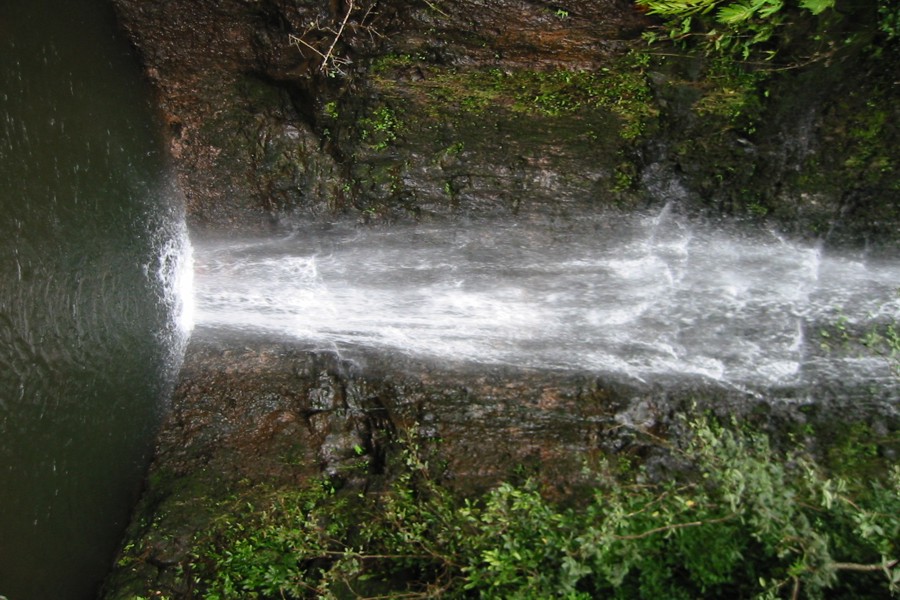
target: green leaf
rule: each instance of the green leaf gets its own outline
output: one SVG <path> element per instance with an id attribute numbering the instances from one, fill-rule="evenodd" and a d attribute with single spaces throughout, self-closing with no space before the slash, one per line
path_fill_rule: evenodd
<path id="1" fill-rule="evenodd" d="M 657 14 L 667 16 L 676 16 L 698 14 L 704 14 L 713 9 L 719 0 L 646 0 L 640 4 L 647 7 L 649 14 Z"/>
<path id="2" fill-rule="evenodd" d="M 782 0 L 769 0 L 759 9 L 759 13 L 760 17 L 768 19 L 779 12 L 784 6 Z"/>
<path id="3" fill-rule="evenodd" d="M 723 7 L 718 11 L 716 19 L 723 24 L 734 25 L 752 18 L 760 6 L 760 3 L 752 4 L 745 3 L 736 3 Z"/>
<path id="4" fill-rule="evenodd" d="M 800 0 L 800 6 L 810 12 L 814 15 L 818 15 L 830 8 L 833 8 L 835 4 L 835 0 Z"/>

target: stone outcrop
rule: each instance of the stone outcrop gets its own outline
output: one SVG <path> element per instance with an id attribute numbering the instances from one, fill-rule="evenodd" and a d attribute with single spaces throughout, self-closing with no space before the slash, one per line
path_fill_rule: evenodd
<path id="1" fill-rule="evenodd" d="M 209 336 L 192 341 L 168 417 L 159 436 L 156 456 L 117 566 L 106 585 L 104 598 L 128 600 L 138 597 L 192 598 L 189 564 L 195 538 L 214 519 L 228 518 L 227 510 L 236 497 L 249 502 L 266 490 L 295 487 L 325 474 L 334 486 L 356 492 L 380 488 L 393 477 L 399 447 L 411 440 L 439 464 L 443 484 L 465 495 L 477 494 L 506 479 L 531 477 L 549 493 L 568 499 L 592 483 L 582 468 L 598 458 L 641 462 L 664 477 L 671 465 L 654 441 L 680 427 L 678 416 L 694 408 L 755 424 L 780 436 L 816 429 L 824 440 L 838 440 L 850 422 L 870 428 L 883 443 L 882 451 L 896 453 L 900 421 L 871 405 L 827 402 L 826 392 L 813 404 L 784 389 L 777 400 L 677 379 L 653 385 L 583 373 L 560 373 L 460 364 L 435 364 L 397 356 L 361 353 L 353 360 L 260 337 L 220 339 Z"/>
<path id="2" fill-rule="evenodd" d="M 562 15 L 543 2 L 411 2 L 230 1 L 211 3 L 171 0 L 150 4 L 125 0 L 116 3 L 122 21 L 139 50 L 156 89 L 193 226 L 259 228 L 293 215 L 311 216 L 349 213 L 358 217 L 399 218 L 465 210 L 515 212 L 525 197 L 545 201 L 586 201 L 596 195 L 598 182 L 610 177 L 618 159 L 616 136 L 584 130 L 583 117 L 562 119 L 527 113 L 483 109 L 471 114 L 458 105 L 478 82 L 464 80 L 466 72 L 539 73 L 556 68 L 598 70 L 622 53 L 643 18 L 627 3 L 607 0 L 586 2 L 576 11 Z M 602 129 L 611 129 L 609 110 L 590 117 Z M 345 16 L 349 17 L 339 37 L 336 33 Z M 317 53 L 332 52 L 325 62 Z"/>
<path id="3" fill-rule="evenodd" d="M 190 580 L 182 575 L 189 558 L 194 535 L 219 515 L 219 504 L 236 494 L 253 495 L 254 486 L 294 486 L 325 473 L 335 485 L 363 490 L 391 477 L 391 456 L 400 440 L 412 440 L 432 448 L 444 463 L 446 482 L 462 491 L 484 490 L 522 469 L 567 494 L 577 487 L 581 467 L 594 453 L 624 448 L 638 426 L 650 431 L 665 419 L 659 412 L 671 410 L 655 403 L 645 391 L 624 383 L 600 382 L 589 376 L 568 376 L 461 365 L 443 366 L 374 355 L 357 362 L 262 338 L 219 341 L 209 338 L 192 342 L 168 419 L 160 434 L 154 463 L 119 566 L 107 584 L 106 598 L 130 598 L 158 593 L 171 597 L 190 597 Z M 626 405 L 636 397 L 645 400 L 637 412 Z"/>
<path id="4" fill-rule="evenodd" d="M 292 219 L 349 217 L 363 222 L 495 214 L 525 218 L 534 213 L 564 217 L 599 206 L 632 206 L 676 200 L 703 213 L 769 221 L 803 235 L 827 237 L 839 243 L 894 239 L 897 226 L 897 89 L 889 66 L 896 44 L 878 58 L 861 42 L 803 69 L 765 70 L 744 77 L 705 59 L 675 52 L 631 53 L 647 48 L 639 35 L 654 23 L 625 0 L 595 0 L 563 5 L 534 0 L 483 1 L 469 0 L 413 1 L 226 0 L 221 2 L 115 0 L 120 19 L 140 53 L 156 89 L 193 227 L 240 229 L 289 226 Z"/>

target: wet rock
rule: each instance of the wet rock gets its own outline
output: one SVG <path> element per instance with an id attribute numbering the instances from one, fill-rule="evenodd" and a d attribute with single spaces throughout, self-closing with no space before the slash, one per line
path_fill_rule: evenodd
<path id="1" fill-rule="evenodd" d="M 603 143 L 595 146 L 575 140 L 585 131 L 583 119 L 532 119 L 530 115 L 485 117 L 458 111 L 461 98 L 425 98 L 433 93 L 452 93 L 457 83 L 444 76 L 456 69 L 540 72 L 555 69 L 597 69 L 625 51 L 623 40 L 634 36 L 643 17 L 627 3 L 605 0 L 580 3 L 576 10 L 555 9 L 537 1 L 494 2 L 450 1 L 439 4 L 398 2 L 358 2 L 349 16 L 338 2 L 330 5 L 315 1 L 205 2 L 174 0 L 149 5 L 133 0 L 116 0 L 120 20 L 134 41 L 156 88 L 193 227 L 249 228 L 283 224 L 285 219 L 351 212 L 363 218 L 405 218 L 464 210 L 516 211 L 525 193 L 570 202 L 587 200 L 598 180 L 608 177 Z M 442 152 L 458 143 L 467 147 L 464 161 L 441 160 Z M 385 108 L 397 111 L 397 122 L 378 121 Z M 348 20 L 339 40 L 331 33 L 346 15 Z M 330 50 L 331 63 L 319 55 Z"/>
<path id="2" fill-rule="evenodd" d="M 114 0 L 118 13 L 156 87 L 193 228 L 266 229 L 345 214 L 364 222 L 469 217 L 485 214 L 569 216 L 605 205 L 630 206 L 676 200 L 694 211 L 773 223 L 797 234 L 827 238 L 839 244 L 895 240 L 900 211 L 896 202 L 898 94 L 886 57 L 874 61 L 862 44 L 804 69 L 736 74 L 698 55 L 631 59 L 628 51 L 646 49 L 640 35 L 653 22 L 624 0 L 595 0 L 565 6 L 534 0 L 416 2 L 360 0 L 354 3 L 274 0 L 168 0 L 151 4 L 137 0 Z"/>
<path id="3" fill-rule="evenodd" d="M 190 580 L 183 575 L 196 535 L 215 518 L 229 518 L 222 512 L 236 496 L 252 503 L 255 495 L 325 477 L 336 487 L 362 491 L 382 488 L 392 477 L 404 444 L 413 441 L 441 468 L 441 481 L 461 495 L 477 494 L 503 481 L 528 476 L 542 483 L 543 489 L 564 499 L 575 496 L 589 485 L 582 467 L 596 457 L 636 459 L 646 466 L 647 477 L 664 478 L 680 465 L 656 443 L 664 437 L 684 435 L 680 414 L 706 412 L 757 426 L 783 440 L 814 427 L 827 441 L 818 448 L 826 455 L 851 422 L 895 440 L 900 424 L 890 402 L 868 403 L 854 400 L 849 390 L 839 390 L 831 401 L 824 390 L 811 400 L 786 389 L 764 397 L 687 378 L 649 384 L 586 373 L 565 373 L 419 361 L 387 353 L 357 352 L 353 361 L 281 341 L 251 337 L 218 338 L 198 336 L 191 343 L 169 415 L 161 431 L 146 490 L 131 525 L 118 565 L 108 580 L 104 599 L 151 597 L 155 591 L 171 597 L 189 597 Z"/>

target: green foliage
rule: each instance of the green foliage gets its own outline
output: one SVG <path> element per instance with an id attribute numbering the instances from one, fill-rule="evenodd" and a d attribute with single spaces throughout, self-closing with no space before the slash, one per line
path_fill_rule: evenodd
<path id="1" fill-rule="evenodd" d="M 455 598 L 725 598 L 834 597 L 870 597 L 900 592 L 900 466 L 866 482 L 852 482 L 826 472 L 799 448 L 784 454 L 773 449 L 764 435 L 700 419 L 689 422 L 688 442 L 670 451 L 685 467 L 664 481 L 654 483 L 640 468 L 622 473 L 603 463 L 592 468 L 593 493 L 576 506 L 563 507 L 546 499 L 533 481 L 520 486 L 502 484 L 479 499 L 460 499 L 439 483 L 416 443 L 406 445 L 394 484 L 381 493 L 343 494 L 322 483 L 298 490 L 270 491 L 265 502 L 249 506 L 236 500 L 223 517 L 201 535 L 189 572 L 206 600 L 237 598 L 440 597 Z"/>
<path id="2" fill-rule="evenodd" d="M 853 473 L 857 478 L 850 482 L 865 485 L 870 477 L 879 477 L 882 466 L 878 458 L 881 453 L 896 455 L 900 450 L 900 437 L 865 423 L 843 424 L 825 433 L 829 442 L 823 453 L 823 462 L 829 469 L 843 473 Z"/>
<path id="3" fill-rule="evenodd" d="M 390 106 L 383 105 L 378 107 L 369 116 L 359 120 L 361 139 L 369 144 L 374 150 L 381 151 L 386 149 L 396 140 L 401 129 L 401 123 L 397 115 Z"/>
<path id="4" fill-rule="evenodd" d="M 756 55 L 768 59 L 774 58 L 777 48 L 776 37 L 794 22 L 821 16 L 834 7 L 835 0 L 801 0 L 794 2 L 787 0 L 638 0 L 638 4 L 650 14 L 658 15 L 664 19 L 664 31 L 669 38 L 679 41 L 698 40 L 702 48 L 711 54 L 722 53 L 746 59 Z M 656 41 L 659 37 L 651 31 L 646 37 L 650 41 Z"/>
<path id="5" fill-rule="evenodd" d="M 341 535 L 346 529 L 346 523 L 324 519 L 328 515 L 342 515 L 347 501 L 336 496 L 334 489 L 325 482 L 298 490 L 256 492 L 263 505 L 250 504 L 237 499 L 209 529 L 196 545 L 191 570 L 203 574 L 204 600 L 281 597 L 302 598 L 322 572 L 316 565 L 316 558 L 331 560 L 332 548 L 338 548 L 329 537 L 334 534 Z"/>
<path id="6" fill-rule="evenodd" d="M 900 39 L 900 4 L 892 0 L 880 0 L 878 7 L 879 30 L 884 34 L 888 41 Z"/>

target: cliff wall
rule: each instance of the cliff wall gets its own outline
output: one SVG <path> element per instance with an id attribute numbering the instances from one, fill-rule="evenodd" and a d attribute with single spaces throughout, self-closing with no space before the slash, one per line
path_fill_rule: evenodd
<path id="1" fill-rule="evenodd" d="M 365 222 L 489 215 L 563 217 L 602 207 L 631 208 L 674 200 L 700 213 L 768 221 L 798 233 L 844 243 L 897 238 L 898 90 L 890 67 L 897 43 L 878 54 L 871 46 L 885 41 L 833 34 L 846 48 L 820 52 L 814 64 L 758 65 L 740 68 L 674 47 L 647 46 L 640 36 L 659 24 L 625 0 L 594 0 L 562 5 L 537 0 L 409 2 L 390 1 L 228 0 L 220 2 L 116 0 L 115 4 L 157 90 L 179 176 L 194 228 L 259 229 L 289 225 L 295 219 L 347 217 Z M 874 31 L 874 1 L 870 10 L 857 10 L 847 26 Z"/>
<path id="2" fill-rule="evenodd" d="M 348 219 L 361 224 L 489 218 L 563 221 L 588 212 L 630 211 L 674 201 L 680 210 L 705 217 L 739 219 L 834 244 L 896 250 L 900 220 L 900 103 L 893 69 L 897 43 L 880 52 L 864 39 L 830 51 L 812 65 L 734 70 L 727 62 L 665 46 L 648 49 L 640 35 L 658 24 L 625 0 L 585 0 L 565 4 L 531 0 L 158 0 L 113 0 L 122 23 L 139 51 L 155 89 L 194 232 L 281 232 L 300 222 Z M 482 489 L 524 470 L 563 497 L 578 489 L 584 459 L 599 454 L 663 461 L 646 442 L 672 427 L 675 415 L 695 403 L 724 415 L 738 415 L 774 431 L 797 431 L 813 423 L 831 436 L 834 412 L 876 434 L 877 453 L 889 459 L 897 450 L 897 418 L 868 410 L 872 404 L 813 404 L 805 393 L 785 389 L 769 398 L 676 382 L 654 387 L 594 378 L 498 369 L 457 369 L 374 356 L 362 366 L 273 340 L 193 340 L 143 497 L 104 597 L 194 597 L 188 566 L 196 533 L 224 514 L 236 497 L 252 499 L 259 489 L 295 486 L 323 473 L 352 490 L 375 489 L 389 477 L 397 440 L 415 437 L 436 448 L 449 484 L 463 491 Z"/>

